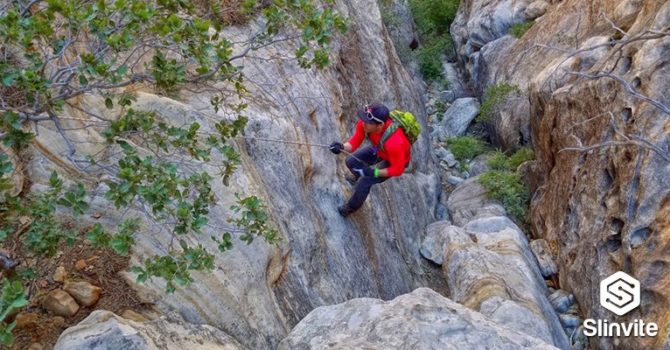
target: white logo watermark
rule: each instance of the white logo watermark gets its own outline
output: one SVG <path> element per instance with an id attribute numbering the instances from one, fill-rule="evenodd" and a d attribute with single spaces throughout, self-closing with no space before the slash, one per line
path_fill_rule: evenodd
<path id="1" fill-rule="evenodd" d="M 619 271 L 604 279 L 600 284 L 600 302 L 603 307 L 620 316 L 624 315 L 640 305 L 640 283 L 634 278 L 624 272 Z"/>
<path id="2" fill-rule="evenodd" d="M 603 307 L 619 316 L 623 316 L 640 305 L 640 296 L 641 294 L 639 281 L 624 272 L 619 271 L 604 279 L 600 284 L 600 302 Z M 586 319 L 583 324 L 585 336 L 602 336 L 606 337 L 613 336 L 639 336 L 643 337 L 648 336 L 656 336 L 658 333 L 658 325 L 655 323 L 646 323 L 642 320 L 636 319 L 630 323 L 611 323 L 607 320 L 599 319 Z"/>

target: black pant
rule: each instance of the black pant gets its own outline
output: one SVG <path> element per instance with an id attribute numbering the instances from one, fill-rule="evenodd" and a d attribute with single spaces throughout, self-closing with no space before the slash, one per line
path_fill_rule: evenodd
<path id="1" fill-rule="evenodd" d="M 374 177 L 364 176 L 360 179 L 358 179 L 359 175 L 352 170 L 355 168 L 362 168 L 362 167 L 375 165 L 381 161 L 378 168 L 385 168 L 389 166 L 389 163 L 378 157 L 376 150 L 372 147 L 368 146 L 360 149 L 346 158 L 346 165 L 358 180 L 355 186 L 354 192 L 347 204 L 351 210 L 358 210 L 363 204 L 369 193 L 372 185 L 384 182 L 390 178 L 386 177 Z"/>

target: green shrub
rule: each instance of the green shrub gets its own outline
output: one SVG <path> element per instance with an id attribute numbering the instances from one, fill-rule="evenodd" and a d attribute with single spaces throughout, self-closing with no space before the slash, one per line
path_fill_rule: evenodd
<path id="1" fill-rule="evenodd" d="M 419 67 L 422 74 L 425 79 L 430 81 L 439 80 L 442 75 L 443 65 L 442 67 L 444 55 L 454 51 L 452 39 L 447 35 L 442 36 L 432 38 L 425 42 L 423 46 L 419 49 L 418 54 Z"/>
<path id="2" fill-rule="evenodd" d="M 534 154 L 533 150 L 529 147 L 523 147 L 518 150 L 512 155 L 508 157 L 502 152 L 498 150 L 494 152 L 488 160 L 487 163 L 492 170 L 503 171 L 508 171 L 512 172 L 516 171 L 519 166 L 526 161 L 534 159 Z"/>
<path id="3" fill-rule="evenodd" d="M 449 34 L 449 28 L 456 15 L 459 5 L 459 0 L 410 0 L 409 4 L 422 42 L 422 46 L 419 50 L 417 55 L 420 69 L 424 79 L 431 81 L 439 80 L 442 73 L 442 61 L 445 54 L 452 60 L 455 56 L 455 52 L 453 43 Z"/>
<path id="4" fill-rule="evenodd" d="M 532 160 L 535 158 L 534 152 L 532 148 L 528 147 L 523 147 L 518 150 L 509 158 L 511 167 L 512 170 L 516 170 L 521 164 L 527 161 Z"/>
<path id="5" fill-rule="evenodd" d="M 461 163 L 465 161 L 470 160 L 486 151 L 486 147 L 485 142 L 475 137 L 469 136 L 463 136 L 452 138 L 447 140 L 447 144 L 457 160 Z"/>
<path id="6" fill-rule="evenodd" d="M 535 21 L 528 21 L 530 22 L 519 23 L 513 24 L 508 33 L 517 38 L 521 38 L 533 25 Z"/>
<path id="7" fill-rule="evenodd" d="M 521 92 L 518 86 L 505 83 L 497 84 L 488 87 L 485 91 L 480 110 L 480 114 L 476 119 L 477 122 L 489 122 L 492 118 L 496 107 L 507 99 L 511 93 L 520 94 Z"/>
<path id="8" fill-rule="evenodd" d="M 455 18 L 459 5 L 459 0 L 409 0 L 410 7 L 419 32 L 423 36 L 434 34 L 439 35 L 447 33 L 451 24 Z"/>
<path id="9" fill-rule="evenodd" d="M 445 113 L 447 109 L 446 103 L 443 101 L 437 101 L 435 104 L 435 106 L 436 112 L 440 114 L 440 116 L 437 117 L 439 118 L 443 117 L 441 115 L 441 114 Z"/>
<path id="10" fill-rule="evenodd" d="M 497 150 L 492 153 L 491 157 L 486 161 L 491 170 L 500 171 L 507 171 L 511 170 L 510 167 L 510 162 L 508 157 L 504 153 L 499 150 Z"/>
<path id="11" fill-rule="evenodd" d="M 529 147 L 523 147 L 509 157 L 499 150 L 494 152 L 487 162 L 491 170 L 484 173 L 480 176 L 479 181 L 486 189 L 488 197 L 500 201 L 508 212 L 521 226 L 525 225 L 527 209 L 529 204 L 529 192 L 522 180 L 521 175 L 517 171 L 518 167 L 523 163 L 534 158 L 534 151 Z"/>
<path id="12" fill-rule="evenodd" d="M 479 177 L 478 182 L 487 190 L 487 194 L 489 198 L 500 201 L 506 210 L 508 214 L 512 216 L 520 225 L 526 222 L 526 215 L 529 203 L 529 192 L 518 173 L 507 171 L 491 170 L 484 173 Z"/>

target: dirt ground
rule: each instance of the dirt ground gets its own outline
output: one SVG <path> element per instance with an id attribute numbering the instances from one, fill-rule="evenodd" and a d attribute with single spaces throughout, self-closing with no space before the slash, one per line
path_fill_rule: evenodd
<path id="1" fill-rule="evenodd" d="M 10 242 L 5 242 L 5 248 L 21 265 L 16 269 L 27 268 L 33 268 L 39 275 L 26 286 L 29 293 L 29 305 L 22 309 L 20 313 L 34 313 L 38 315 L 37 321 L 21 328 L 17 327 L 14 331 L 15 342 L 9 349 L 28 349 L 32 343 L 40 343 L 44 349 L 52 349 L 63 330 L 78 323 L 96 309 L 104 309 L 120 314 L 127 309 L 140 312 L 151 309 L 151 305 L 142 303 L 136 293 L 118 273 L 129 269 L 129 258 L 120 256 L 110 249 L 95 249 L 85 241 L 81 240 L 69 247 L 63 242 L 56 254 L 50 257 L 30 257 L 23 254 L 22 244 L 18 239 Z M 61 288 L 62 284 L 53 280 L 54 272 L 58 266 L 63 266 L 67 273 L 67 281 L 86 281 L 103 289 L 98 303 L 90 307 L 81 306 L 77 313 L 71 317 L 62 318 L 51 313 L 41 306 L 41 300 L 50 290 Z M 78 261 L 82 261 L 87 265 L 82 268 L 83 263 L 79 262 L 80 270 L 75 267 Z M 88 228 L 80 230 L 81 239 Z"/>

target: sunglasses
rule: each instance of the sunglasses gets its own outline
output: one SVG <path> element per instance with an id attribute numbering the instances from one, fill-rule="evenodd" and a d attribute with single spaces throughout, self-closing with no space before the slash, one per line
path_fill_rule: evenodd
<path id="1" fill-rule="evenodd" d="M 372 107 L 369 105 L 364 105 L 364 109 L 369 119 L 369 120 L 373 120 L 379 123 L 383 123 L 383 121 L 376 117 L 372 114 Z"/>

